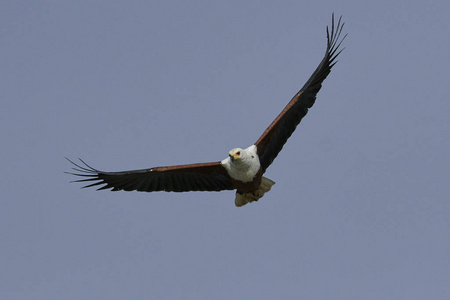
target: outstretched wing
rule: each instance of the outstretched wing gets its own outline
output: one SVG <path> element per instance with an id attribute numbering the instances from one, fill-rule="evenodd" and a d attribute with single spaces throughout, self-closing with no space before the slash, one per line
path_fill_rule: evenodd
<path id="1" fill-rule="evenodd" d="M 332 20 L 331 34 L 327 26 L 327 49 L 324 57 L 312 75 L 306 83 L 265 131 L 255 144 L 257 147 L 257 153 L 259 157 L 263 172 L 267 169 L 282 149 L 284 145 L 302 119 L 307 113 L 309 108 L 313 106 L 317 94 L 321 87 L 322 83 L 330 72 L 335 63 L 335 60 L 343 49 L 337 52 L 339 47 L 346 35 L 341 40 L 340 37 L 344 23 L 341 23 L 341 16 L 336 26 L 334 20 L 334 15 L 333 13 Z"/>
<path id="2" fill-rule="evenodd" d="M 162 191 L 184 192 L 191 191 L 213 191 L 230 190 L 234 189 L 231 179 L 223 166 L 218 162 L 171 166 L 146 169 L 117 172 L 105 172 L 92 168 L 80 159 L 83 165 L 77 164 L 67 158 L 75 167 L 71 168 L 77 173 L 65 172 L 74 175 L 85 178 L 73 181 L 76 182 L 87 182 L 88 184 L 83 188 L 96 186 L 104 184 L 104 186 L 99 187 L 98 190 L 109 189 L 116 191 L 122 190 L 127 191 L 141 191 L 145 192 Z"/>

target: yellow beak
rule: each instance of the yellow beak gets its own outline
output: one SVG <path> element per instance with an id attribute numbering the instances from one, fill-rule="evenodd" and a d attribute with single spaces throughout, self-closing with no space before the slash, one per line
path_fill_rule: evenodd
<path id="1" fill-rule="evenodd" d="M 235 152 L 235 154 L 231 154 L 229 155 L 231 160 L 232 161 L 233 161 L 238 158 L 239 158 L 239 154 L 238 156 Z"/>

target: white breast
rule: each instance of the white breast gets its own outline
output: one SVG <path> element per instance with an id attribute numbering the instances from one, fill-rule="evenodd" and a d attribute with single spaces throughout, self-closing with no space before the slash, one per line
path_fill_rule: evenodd
<path id="1" fill-rule="evenodd" d="M 232 162 L 230 156 L 220 162 L 225 168 L 230 176 L 234 179 L 244 182 L 249 182 L 253 180 L 255 176 L 258 172 L 260 168 L 260 164 L 256 146 L 254 145 L 242 150 L 240 157 Z"/>

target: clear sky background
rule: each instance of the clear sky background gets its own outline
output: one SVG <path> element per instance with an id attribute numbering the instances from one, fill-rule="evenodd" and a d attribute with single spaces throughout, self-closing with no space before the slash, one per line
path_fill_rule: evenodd
<path id="1" fill-rule="evenodd" d="M 1 202 L 0 215 L 0 299 L 450 299 L 450 203 L 449 190 L 450 116 L 449 1 L 47 1 L 3 1 L 0 5 L 0 74 L 1 96 L 0 123 Z M 343 15 L 346 47 L 318 95 L 317 101 L 265 175 L 278 183 L 258 202 L 238 209 L 234 205 L 234 192 L 175 193 L 99 192 L 71 182 L 70 165 L 63 157 L 82 158 L 92 166 L 109 172 L 165 165 L 222 160 L 231 148 L 250 146 L 307 80 L 322 58 L 326 48 L 325 26 L 331 24 L 331 13 Z"/>

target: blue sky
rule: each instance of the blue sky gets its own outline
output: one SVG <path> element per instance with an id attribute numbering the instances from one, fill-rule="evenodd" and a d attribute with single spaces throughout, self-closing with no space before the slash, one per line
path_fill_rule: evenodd
<path id="1" fill-rule="evenodd" d="M 445 299 L 450 297 L 450 202 L 448 198 L 450 133 L 448 12 L 449 1 L 419 1 L 163 1 L 1 1 L 0 8 L 1 111 L 0 116 L 1 151 L 0 272 L 0 299 Z M 234 192 L 208 193 L 156 193 L 98 192 L 70 182 L 73 178 L 63 172 L 71 169 L 64 157 L 81 158 L 93 166 L 108 172 L 165 165 L 222 160 L 231 148 L 250 146 L 307 80 L 322 58 L 326 47 L 325 27 L 331 24 L 331 13 L 344 16 L 345 49 L 319 93 L 316 103 L 266 173 L 277 185 L 257 203 L 239 209 L 234 206 Z"/>

